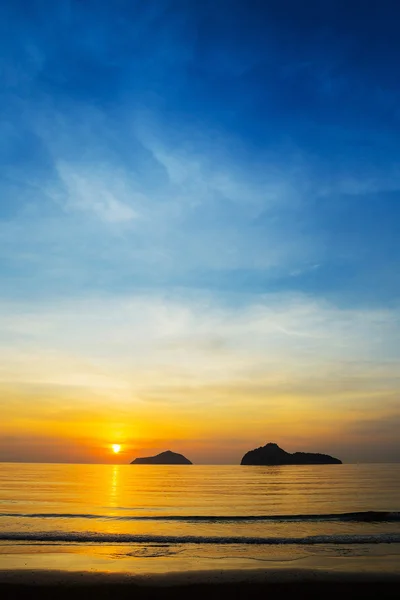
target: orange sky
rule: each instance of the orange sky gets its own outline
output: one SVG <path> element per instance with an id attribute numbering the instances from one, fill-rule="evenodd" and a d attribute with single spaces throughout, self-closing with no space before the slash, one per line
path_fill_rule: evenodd
<path id="1" fill-rule="evenodd" d="M 264 302 L 233 309 L 211 304 L 205 311 L 203 302 L 180 297 L 166 302 L 150 296 L 98 300 L 70 301 L 49 307 L 6 306 L 3 311 L 3 324 L 18 343 L 1 347 L 0 381 L 2 418 L 0 424 L 0 460 L 13 461 L 128 462 L 136 456 L 150 454 L 169 449 L 186 454 L 195 463 L 238 463 L 246 450 L 273 440 L 288 450 L 318 451 L 336 454 L 344 460 L 368 461 L 395 460 L 397 455 L 397 405 L 398 381 L 395 366 L 384 356 L 372 363 L 369 356 L 376 351 L 372 329 L 384 319 L 390 324 L 391 313 L 339 311 L 327 305 L 316 305 L 304 297 L 270 297 Z M 122 444 L 122 452 L 115 456 L 109 447 L 113 443 Z"/>

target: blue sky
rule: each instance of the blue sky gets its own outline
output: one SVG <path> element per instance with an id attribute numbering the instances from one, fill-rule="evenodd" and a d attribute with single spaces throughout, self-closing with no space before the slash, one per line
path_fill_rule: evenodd
<path id="1" fill-rule="evenodd" d="M 207 343 L 237 352 L 249 342 L 257 310 L 280 315 L 278 328 L 295 331 L 288 345 L 278 343 L 282 360 L 298 364 L 298 350 L 311 369 L 321 360 L 330 367 L 329 383 L 350 377 L 346 370 L 356 368 L 366 374 L 373 363 L 380 373 L 370 386 L 388 402 L 387 423 L 399 417 L 394 399 L 400 387 L 395 372 L 399 360 L 400 159 L 399 8 L 396 2 L 235 0 L 195 1 L 16 0 L 1 6 L 0 187 L 0 300 L 7 324 L 2 351 L 7 358 L 1 381 L 33 386 L 36 374 L 27 374 L 26 365 L 37 352 L 51 352 L 64 361 L 65 333 L 57 324 L 61 314 L 85 314 L 88 305 L 93 306 L 105 344 L 111 332 L 105 320 L 132 300 L 151 322 L 160 305 L 176 319 L 162 336 L 179 331 L 190 347 L 199 334 L 196 323 L 204 318 Z M 258 365 L 274 354 L 269 329 L 250 354 Z M 85 345 L 85 323 L 71 323 L 76 342 L 67 344 L 70 357 Z M 319 346 L 296 348 L 293 336 L 323 337 L 323 358 Z M 149 353 L 149 364 L 156 369 L 170 362 L 167 349 L 153 365 L 151 361 L 161 343 L 158 337 Z M 228 318 L 249 321 L 237 338 L 225 329 Z M 369 435 L 374 418 L 365 402 L 359 410 Z M 50 337 L 27 325 L 30 319 L 41 324 L 45 314 Z M 224 381 L 234 385 L 239 371 L 234 359 Z M 138 321 L 117 324 L 121 333 L 131 326 L 133 342 Z M 389 438 L 385 459 L 397 456 L 398 448 Z M 336 344 L 354 327 L 346 348 L 338 352 Z M 183 377 L 182 357 L 177 357 L 173 368 L 177 378 Z M 96 361 L 93 345 L 81 360 Z M 72 372 L 56 385 L 68 386 Z M 110 349 L 110 366 L 117 358 Z M 303 390 L 295 375 L 293 386 Z M 351 455 L 363 457 L 362 448 Z"/>

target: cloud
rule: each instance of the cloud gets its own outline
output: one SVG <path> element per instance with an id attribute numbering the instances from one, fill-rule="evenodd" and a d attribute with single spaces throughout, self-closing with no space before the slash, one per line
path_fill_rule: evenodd
<path id="1" fill-rule="evenodd" d="M 347 456 L 359 459 L 368 440 L 363 432 L 357 433 L 357 423 L 365 422 L 371 438 L 386 446 L 382 428 L 393 419 L 400 390 L 398 371 L 399 310 L 342 309 L 303 295 L 279 294 L 248 296 L 244 302 L 233 305 L 228 298 L 207 294 L 150 292 L 132 295 L 75 298 L 46 303 L 1 303 L 0 326 L 3 332 L 0 350 L 0 384 L 2 400 L 2 431 L 10 433 L 59 431 L 64 440 L 86 438 L 88 423 L 97 423 L 95 436 L 98 443 L 114 437 L 117 430 L 128 441 L 134 439 L 144 447 L 150 438 L 181 440 L 189 450 L 191 437 L 205 440 L 194 453 L 201 460 L 210 460 L 212 446 L 218 454 L 218 443 L 236 437 L 242 440 L 230 452 L 222 450 L 223 460 L 236 462 L 238 449 L 256 439 L 262 442 L 271 436 L 292 445 L 297 441 L 308 448 L 319 444 L 318 449 L 329 451 L 329 444 L 338 445 L 338 435 L 343 435 Z M 391 457 L 394 442 L 389 439 Z M 378 425 L 374 435 L 374 420 Z"/>
<path id="2" fill-rule="evenodd" d="M 32 305 L 3 303 L 1 323 L 5 339 L 3 368 L 21 353 L 24 358 L 40 340 L 40 351 L 59 354 L 78 365 L 80 360 L 97 367 L 104 374 L 115 371 L 115 377 L 125 369 L 125 379 L 130 369 L 145 374 L 146 369 L 164 369 L 172 375 L 187 376 L 195 382 L 229 381 L 263 373 L 276 380 L 289 374 L 314 379 L 324 377 L 329 369 L 342 368 L 349 371 L 366 366 L 363 375 L 367 380 L 369 371 L 384 380 L 398 356 L 399 316 L 395 310 L 342 310 L 325 302 L 318 302 L 305 296 L 280 294 L 248 298 L 244 304 L 235 306 L 211 295 L 186 293 L 163 295 L 155 293 L 112 297 L 78 299 Z M 51 381 L 56 375 L 56 369 L 45 367 L 43 374 Z M 39 364 L 35 364 L 31 371 L 38 373 Z"/>
<path id="3" fill-rule="evenodd" d="M 8 204 L 17 197 L 20 210 L 0 224 L 0 254 L 5 262 L 10 255 L 15 266 L 13 277 L 6 276 L 9 292 L 48 293 L 74 293 L 83 286 L 104 290 L 155 286 L 173 288 L 179 286 L 204 289 L 259 290 L 284 289 L 312 291 L 322 295 L 331 293 L 334 284 L 337 301 L 350 295 L 353 302 L 384 294 L 390 285 L 391 266 L 386 276 L 379 257 L 374 273 L 383 280 L 381 285 L 370 288 L 369 277 L 372 231 L 361 224 L 358 207 L 380 201 L 384 190 L 398 190 L 398 173 L 391 167 L 350 172 L 325 171 L 308 150 L 292 142 L 284 147 L 261 147 L 257 153 L 248 150 L 239 135 L 214 130 L 205 123 L 200 130 L 174 118 L 169 121 L 156 110 L 144 110 L 142 104 L 121 100 L 118 112 L 78 99 L 64 99 L 59 105 L 46 95 L 32 101 L 22 103 L 26 117 L 21 130 L 30 132 L 33 141 L 30 154 L 37 160 L 12 173 L 13 185 L 3 190 Z M 384 252 L 395 261 L 398 254 L 396 243 L 388 236 Z M 15 122 L 12 144 L 21 137 L 20 124 Z M 357 222 L 357 244 L 348 226 Z M 396 196 L 384 202 L 392 214 Z M 26 168 L 29 175 L 29 187 L 21 175 Z"/>
<path id="4" fill-rule="evenodd" d="M 135 197 L 124 187 L 125 182 L 116 175 L 110 176 L 98 164 L 95 173 L 88 172 L 78 165 L 70 165 L 60 162 L 57 166 L 57 171 L 66 190 L 67 194 L 66 204 L 67 208 L 91 212 L 106 223 L 121 223 L 128 222 L 136 218 L 137 214 L 132 206 Z"/>
<path id="5" fill-rule="evenodd" d="M 55 290 L 65 281 L 71 281 L 70 289 L 87 277 L 102 284 L 103 290 L 121 284 L 114 280 L 152 285 L 158 279 L 165 285 L 200 282 L 203 288 L 216 275 L 234 280 L 235 272 L 243 270 L 268 274 L 285 273 L 316 260 L 318 252 L 315 242 L 298 224 L 298 212 L 303 200 L 304 176 L 292 165 L 271 162 L 268 166 L 239 161 L 233 144 L 229 150 L 226 141 L 213 141 L 211 132 L 204 131 L 201 139 L 191 138 L 188 130 L 179 145 L 174 144 L 174 132 L 142 111 L 121 111 L 119 118 L 112 118 L 104 111 L 72 102 L 63 113 L 47 103 L 30 108 L 30 125 L 34 134 L 37 164 L 30 166 L 31 187 L 28 194 L 21 188 L 19 196 L 25 201 L 13 219 L 1 222 L 0 235 L 4 256 L 11 256 L 22 270 L 29 256 L 35 256 L 37 285 Z"/>

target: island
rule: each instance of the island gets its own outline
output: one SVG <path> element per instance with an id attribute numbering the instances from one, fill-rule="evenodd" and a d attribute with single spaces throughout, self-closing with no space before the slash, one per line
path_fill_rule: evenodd
<path id="1" fill-rule="evenodd" d="M 296 452 L 292 454 L 287 452 L 281 448 L 275 443 L 267 443 L 266 445 L 250 451 L 245 454 L 241 461 L 241 465 L 258 465 L 262 466 L 275 465 L 302 465 L 335 464 L 342 464 L 341 460 L 325 454 L 315 453 Z"/>
<path id="2" fill-rule="evenodd" d="M 156 455 L 156 456 L 136 458 L 129 464 L 152 465 L 190 465 L 193 463 L 191 461 L 181 454 L 173 452 L 169 450 Z"/>

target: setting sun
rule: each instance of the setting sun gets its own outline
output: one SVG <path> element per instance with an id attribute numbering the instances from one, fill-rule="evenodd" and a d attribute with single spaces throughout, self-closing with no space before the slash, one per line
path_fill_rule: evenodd
<path id="1" fill-rule="evenodd" d="M 112 444 L 112 448 L 113 452 L 117 454 L 118 453 L 121 451 L 121 445 L 119 444 Z"/>

